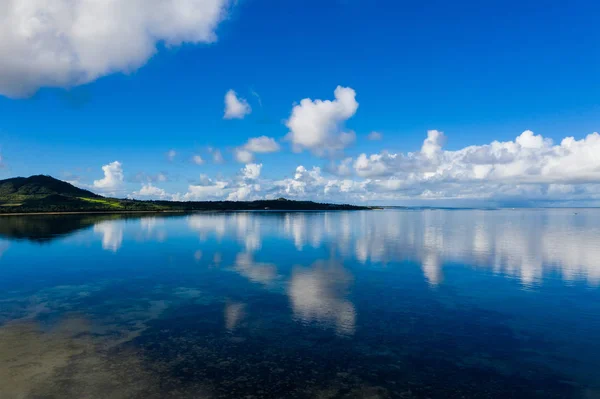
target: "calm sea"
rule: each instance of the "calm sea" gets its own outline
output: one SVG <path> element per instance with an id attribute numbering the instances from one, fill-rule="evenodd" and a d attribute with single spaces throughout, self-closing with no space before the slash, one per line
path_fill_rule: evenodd
<path id="1" fill-rule="evenodd" d="M 535 210 L 398 210 L 343 212 L 249 212 L 157 217 L 82 216 L 0 217 L 0 398 L 545 398 L 600 398 L 600 210 L 586 209 Z"/>

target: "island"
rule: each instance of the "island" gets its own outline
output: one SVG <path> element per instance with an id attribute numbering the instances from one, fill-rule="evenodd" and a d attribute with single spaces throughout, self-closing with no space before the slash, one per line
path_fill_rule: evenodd
<path id="1" fill-rule="evenodd" d="M 320 211 L 343 210 L 363 210 L 372 209 L 371 207 L 342 204 L 319 203 L 311 201 L 299 201 L 282 198 L 270 200 L 244 201 L 188 201 L 142 200 L 111 198 L 102 196 L 47 175 L 36 175 L 28 177 L 18 177 L 0 180 L 0 215 L 29 214 L 74 213 L 160 213 L 212 211 Z"/>

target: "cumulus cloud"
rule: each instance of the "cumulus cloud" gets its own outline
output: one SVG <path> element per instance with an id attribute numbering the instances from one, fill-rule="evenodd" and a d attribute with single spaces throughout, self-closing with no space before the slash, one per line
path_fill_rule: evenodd
<path id="1" fill-rule="evenodd" d="M 342 131 L 344 123 L 356 113 L 359 105 L 356 99 L 356 93 L 352 88 L 339 86 L 334 91 L 335 100 L 312 100 L 308 98 L 301 100 L 300 104 L 293 107 L 291 115 L 286 124 L 290 131 L 286 138 L 291 141 L 295 151 L 309 150 L 318 155 L 322 155 L 345 148 L 354 141 L 356 135 L 352 132 L 346 132 Z"/>
<path id="2" fill-rule="evenodd" d="M 188 186 L 188 192 L 183 195 L 177 194 L 173 195 L 173 199 L 179 201 L 195 201 L 212 200 L 223 199 L 229 191 L 228 188 L 229 182 L 220 180 L 214 181 L 206 176 L 201 176 L 201 180 L 200 184 Z"/>
<path id="3" fill-rule="evenodd" d="M 243 119 L 247 115 L 251 113 L 251 108 L 247 101 L 243 98 L 239 98 L 234 90 L 229 90 L 225 96 L 225 106 L 224 119 Z"/>
<path id="4" fill-rule="evenodd" d="M 278 143 L 272 138 L 265 136 L 259 136 L 261 137 L 251 138 L 242 146 L 235 149 L 235 156 L 237 161 L 241 163 L 249 163 L 254 161 L 255 157 L 254 153 L 271 153 L 279 151 L 280 147 Z"/>
<path id="5" fill-rule="evenodd" d="M 0 94 L 10 97 L 28 97 L 42 87 L 58 87 L 67 88 L 91 82 L 103 76 L 119 72 L 128 73 L 140 68 L 157 50 L 157 43 L 163 43 L 169 46 L 177 46 L 183 43 L 210 43 L 216 41 L 215 29 L 227 14 L 229 0 L 122 0 L 100 1 L 78 0 L 5 0 L 0 3 Z"/>
<path id="6" fill-rule="evenodd" d="M 102 169 L 104 173 L 104 178 L 97 180 L 93 181 L 93 187 L 102 191 L 113 192 L 118 189 L 123 185 L 124 175 L 121 162 L 115 161 L 111 163 L 103 166 Z"/>
<path id="7" fill-rule="evenodd" d="M 447 138 L 441 131 L 431 130 L 424 141 L 420 151 L 405 154 L 384 152 L 370 155 L 362 154 L 352 161 L 345 160 L 336 169 L 347 173 L 351 162 L 354 175 L 367 179 L 367 188 L 374 193 L 397 193 L 397 197 L 448 198 L 487 198 L 503 196 L 508 197 L 541 199 L 545 198 L 573 197 L 589 195 L 595 198 L 595 186 L 600 182 L 600 134 L 593 133 L 580 140 L 568 136 L 557 145 L 550 139 L 526 130 L 513 141 L 503 142 L 495 141 L 487 145 L 470 146 L 454 151 L 443 150 Z"/>
<path id="8" fill-rule="evenodd" d="M 250 163 L 241 169 L 241 175 L 242 181 L 237 182 L 237 184 L 231 186 L 232 191 L 228 194 L 227 200 L 234 201 L 242 201 L 253 200 L 261 198 L 264 194 L 260 192 L 261 186 L 256 181 L 260 176 L 261 170 L 263 165 L 261 164 Z"/>
<path id="9" fill-rule="evenodd" d="M 260 185 L 251 183 L 241 183 L 237 188 L 228 195 L 226 199 L 229 201 L 247 201 L 260 199 L 262 197 L 262 193 L 260 193 Z"/>
<path id="10" fill-rule="evenodd" d="M 430 130 L 420 149 L 414 152 L 398 153 L 383 151 L 379 153 L 346 158 L 338 164 L 324 170 L 319 167 L 298 166 L 289 177 L 274 179 L 261 178 L 262 164 L 253 163 L 251 156 L 237 176 L 213 181 L 209 179 L 197 186 L 191 186 L 189 192 L 175 198 L 247 200 L 284 197 L 299 199 L 352 203 L 379 201 L 417 205 L 431 204 L 431 201 L 452 201 L 452 205 L 481 206 L 503 206 L 528 205 L 538 201 L 562 203 L 584 203 L 588 205 L 600 205 L 600 134 L 594 133 L 579 139 L 568 137 L 557 143 L 527 130 L 511 141 L 472 146 L 450 151 L 445 149 L 446 137 L 440 130 Z"/>
<path id="11" fill-rule="evenodd" d="M 490 144 L 478 146 L 470 146 L 454 151 L 444 151 L 443 146 L 446 139 L 442 132 L 429 130 L 420 152 L 403 154 L 380 153 L 368 156 L 361 154 L 354 163 L 354 168 L 358 175 L 366 177 L 392 175 L 401 176 L 410 181 L 471 181 L 498 182 L 515 184 L 520 183 L 565 183 L 569 184 L 580 183 L 600 183 L 600 178 L 600 137 L 599 133 L 593 133 L 580 140 L 570 137 L 563 139 L 559 145 L 554 145 L 553 141 L 526 130 L 513 141 L 503 142 L 494 141 Z"/>
<path id="12" fill-rule="evenodd" d="M 243 148 L 238 148 L 236 149 L 235 150 L 235 157 L 238 162 L 246 164 L 254 161 L 254 154 L 251 152 Z"/>
<path id="13" fill-rule="evenodd" d="M 250 163 L 252 164 L 247 164 L 241 171 L 244 178 L 244 179 L 253 180 L 257 179 L 260 175 L 263 164 L 258 164 Z"/>
<path id="14" fill-rule="evenodd" d="M 173 148 L 166 153 L 167 158 L 170 162 L 174 161 L 174 160 L 177 155 L 177 153 Z"/>
<path id="15" fill-rule="evenodd" d="M 194 155 L 192 158 L 192 162 L 196 164 L 196 165 L 200 165 L 204 164 L 204 159 L 199 155 Z"/>
<path id="16" fill-rule="evenodd" d="M 279 151 L 280 147 L 278 143 L 272 138 L 265 136 L 262 136 L 254 138 L 250 138 L 247 143 L 242 147 L 250 152 L 259 153 L 270 153 Z"/>
<path id="17" fill-rule="evenodd" d="M 150 183 L 144 184 L 140 190 L 132 193 L 130 196 L 132 198 L 137 198 L 144 197 L 145 199 L 149 198 L 156 199 L 170 199 L 171 197 L 165 190 L 155 186 Z"/>
<path id="18" fill-rule="evenodd" d="M 383 137 L 383 135 L 381 133 L 374 131 L 367 136 L 368 140 L 374 141 L 378 141 L 382 139 Z"/>

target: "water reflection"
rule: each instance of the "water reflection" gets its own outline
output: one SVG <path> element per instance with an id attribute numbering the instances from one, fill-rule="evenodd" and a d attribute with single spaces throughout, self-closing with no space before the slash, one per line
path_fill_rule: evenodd
<path id="1" fill-rule="evenodd" d="M 0 258 L 1 258 L 6 250 L 8 250 L 8 249 L 10 245 L 8 242 L 0 241 Z"/>
<path id="2" fill-rule="evenodd" d="M 123 241 L 123 229 L 122 222 L 116 221 L 109 221 L 107 222 L 101 222 L 94 225 L 93 229 L 95 233 L 99 233 L 102 237 L 102 248 L 109 251 L 117 252 L 121 246 Z"/>
<path id="3" fill-rule="evenodd" d="M 165 228 L 165 218 L 161 217 L 153 216 L 151 217 L 142 217 L 139 222 L 142 234 L 137 237 L 141 240 L 150 240 L 154 239 L 159 242 L 165 242 L 167 238 L 167 234 Z"/>
<path id="4" fill-rule="evenodd" d="M 595 285 L 600 283 L 600 210 L 443 211 L 287 212 L 209 213 L 163 217 L 93 216 L 14 218 L 0 228 L 0 397 L 180 398 L 281 397 L 518 397 L 561 398 L 598 397 L 600 299 Z M 5 359 L 17 359 L 7 369 Z"/>
<path id="5" fill-rule="evenodd" d="M 581 210 L 575 214 L 572 210 L 506 210 L 501 211 L 404 211 L 337 213 L 292 213 L 265 215 L 247 213 L 236 215 L 196 215 L 189 218 L 187 223 L 195 230 L 221 237 L 226 234 L 236 236 L 245 246 L 246 252 L 253 252 L 260 249 L 264 236 L 288 237 L 298 251 L 304 250 L 308 244 L 312 249 L 325 245 L 333 245 L 340 254 L 363 263 L 390 263 L 410 260 L 422 263 L 423 275 L 432 286 L 442 283 L 444 264 L 459 263 L 492 268 L 496 272 L 519 277 L 524 284 L 539 283 L 545 273 L 557 270 L 565 280 L 583 279 L 594 285 L 600 284 L 600 246 L 597 241 L 600 236 L 600 212 L 593 210 Z"/>
<path id="6" fill-rule="evenodd" d="M 225 321 L 226 329 L 230 332 L 235 331 L 236 327 L 241 323 L 245 316 L 245 312 L 246 304 L 242 303 L 235 302 L 226 304 L 225 309 Z"/>
<path id="7" fill-rule="evenodd" d="M 263 263 L 256 262 L 254 261 L 251 253 L 239 253 L 236 258 L 234 270 L 251 281 L 268 286 L 272 284 L 277 277 L 277 270 L 275 264 Z"/>
<path id="8" fill-rule="evenodd" d="M 542 282 L 544 274 L 558 272 L 565 281 L 585 280 L 591 285 L 600 285 L 600 211 L 590 210 L 569 210 L 437 211 L 412 211 L 305 213 L 258 213 L 198 214 L 184 217 L 189 230 L 199 234 L 201 242 L 213 237 L 220 242 L 225 236 L 234 238 L 244 247 L 239 249 L 239 269 L 244 270 L 249 254 L 259 252 L 267 238 L 289 239 L 297 251 L 304 251 L 307 247 L 314 250 L 324 246 L 332 248 L 344 258 L 367 264 L 386 264 L 408 260 L 420 262 L 425 279 L 432 285 L 443 284 L 445 266 L 452 263 L 458 263 L 489 268 L 498 273 L 517 277 L 526 285 Z M 112 215 L 88 216 L 59 216 L 12 217 L 4 218 L 0 224 L 0 236 L 6 239 L 24 239 L 39 242 L 46 242 L 92 226 L 106 251 L 116 252 L 121 248 L 125 232 L 137 228 L 137 239 L 142 241 L 153 240 L 166 242 L 168 231 L 179 225 L 181 217 L 141 217 L 131 224 L 132 218 Z M 213 254 L 213 264 L 218 265 L 222 262 L 222 252 Z M 196 260 L 200 260 L 202 248 L 193 253 Z M 8 244 L 2 244 L 0 252 L 4 251 Z"/>
<path id="9" fill-rule="evenodd" d="M 337 262 L 318 261 L 308 268 L 300 267 L 295 267 L 289 284 L 288 293 L 295 317 L 305 323 L 317 322 L 322 325 L 333 325 L 338 333 L 345 335 L 350 335 L 354 333 L 356 320 L 356 312 L 352 303 L 346 299 L 352 279 L 350 274 Z"/>

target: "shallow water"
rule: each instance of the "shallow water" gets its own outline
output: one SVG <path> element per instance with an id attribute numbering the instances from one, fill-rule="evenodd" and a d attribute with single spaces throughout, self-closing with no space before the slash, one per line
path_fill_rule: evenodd
<path id="1" fill-rule="evenodd" d="M 206 214 L 167 217 L 65 216 L 0 217 L 0 398 L 522 398 L 600 398 L 600 210 L 560 210 L 444 211 L 440 210 L 282 213 L 273 212 Z"/>

